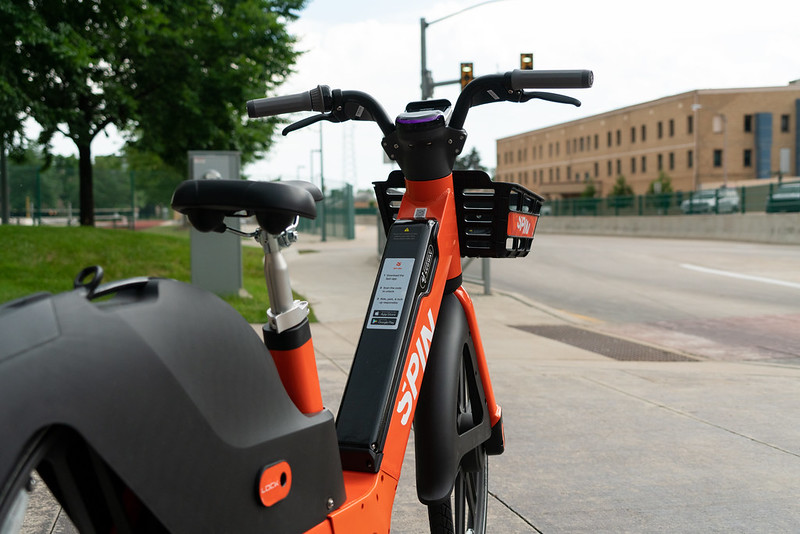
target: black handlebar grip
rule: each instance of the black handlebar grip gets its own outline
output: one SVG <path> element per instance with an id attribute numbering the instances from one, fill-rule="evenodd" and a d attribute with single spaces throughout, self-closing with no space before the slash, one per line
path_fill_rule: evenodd
<path id="1" fill-rule="evenodd" d="M 317 88 L 301 93 L 290 95 L 257 99 L 248 101 L 247 105 L 248 117 L 253 118 L 272 116 L 303 111 L 325 111 L 324 106 L 324 94 L 327 87 L 323 86 L 318 86 Z"/>
<path id="2" fill-rule="evenodd" d="M 515 90 L 526 89 L 557 89 L 588 88 L 592 86 L 594 77 L 592 71 L 588 70 L 515 70 L 511 72 L 511 88 Z"/>

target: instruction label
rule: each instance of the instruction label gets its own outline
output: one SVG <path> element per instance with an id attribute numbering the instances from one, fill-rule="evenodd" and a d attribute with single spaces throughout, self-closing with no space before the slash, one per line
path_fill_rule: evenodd
<path id="1" fill-rule="evenodd" d="M 386 258 L 383 264 L 375 294 L 369 314 L 367 328 L 393 330 L 398 328 L 399 321 L 405 301 L 412 274 L 415 258 Z"/>

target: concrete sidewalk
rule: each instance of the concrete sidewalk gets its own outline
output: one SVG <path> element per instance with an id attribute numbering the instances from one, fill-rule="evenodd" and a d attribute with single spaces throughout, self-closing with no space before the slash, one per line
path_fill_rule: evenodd
<path id="1" fill-rule="evenodd" d="M 800 532 L 800 368 L 756 363 L 699 361 L 685 362 L 619 361 L 526 332 L 513 325 L 580 325 L 580 319 L 510 294 L 482 295 L 482 288 L 467 285 L 475 303 L 498 401 L 503 406 L 507 445 L 506 453 L 490 460 L 490 532 Z M 358 227 L 356 241 L 322 241 L 306 234 L 286 253 L 294 289 L 308 298 L 320 321 L 312 326 L 325 404 L 336 413 L 367 307 L 379 261 L 375 227 Z M 393 517 L 393 532 L 424 532 L 427 514 L 415 497 L 412 445 L 407 456 Z"/>

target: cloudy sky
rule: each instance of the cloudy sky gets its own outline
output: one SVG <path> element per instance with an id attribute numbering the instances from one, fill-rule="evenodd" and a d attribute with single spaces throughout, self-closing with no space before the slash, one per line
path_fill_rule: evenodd
<path id="1" fill-rule="evenodd" d="M 520 52 L 533 52 L 536 69 L 592 69 L 596 75 L 593 89 L 564 91 L 584 101 L 581 108 L 536 101 L 525 104 L 503 103 L 472 109 L 465 126 L 469 135 L 466 148 L 477 147 L 486 166 L 495 167 L 495 139 L 691 90 L 706 88 L 777 86 L 800 78 L 800 44 L 800 3 L 796 0 L 762 0 L 758 2 L 730 2 L 695 0 L 674 0 L 667 2 L 573 0 L 569 2 L 529 0 L 498 0 L 432 24 L 427 31 L 428 65 L 436 82 L 457 79 L 460 61 L 472 61 L 476 75 L 504 72 L 518 67 Z M 481 0 L 405 0 L 391 3 L 380 0 L 311 0 L 292 28 L 304 53 L 297 65 L 296 72 L 281 89 L 282 94 L 304 91 L 323 83 L 339 89 L 358 89 L 372 94 L 393 117 L 403 110 L 406 102 L 420 98 L 420 18 L 433 21 L 477 4 Z M 383 163 L 379 129 L 372 123 L 325 124 L 323 128 L 325 184 L 346 180 L 360 189 L 385 176 L 391 167 Z M 272 151 L 245 171 L 252 179 L 309 178 L 313 166 L 315 183 L 319 181 L 319 139 L 319 125 L 277 139 Z M 98 136 L 96 154 L 115 150 L 113 137 Z M 435 98 L 457 99 L 458 85 L 436 88 Z M 262 96 L 254 87 L 254 98 Z"/>

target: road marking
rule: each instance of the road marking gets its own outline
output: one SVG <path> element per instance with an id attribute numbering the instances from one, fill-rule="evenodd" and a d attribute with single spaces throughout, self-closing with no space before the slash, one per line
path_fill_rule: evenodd
<path id="1" fill-rule="evenodd" d="M 705 273 L 731 277 L 749 281 L 753 281 L 788 287 L 796 289 L 800 289 L 800 283 L 791 282 L 769 278 L 738 273 L 727 271 L 714 269 L 688 264 L 681 264 L 680 266 L 687 269 Z"/>

